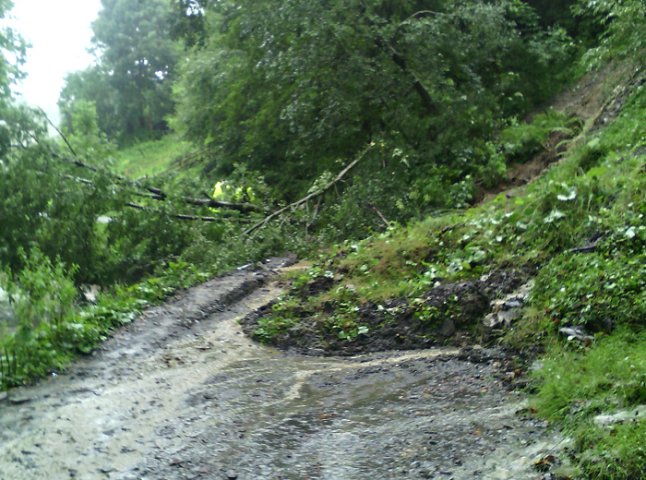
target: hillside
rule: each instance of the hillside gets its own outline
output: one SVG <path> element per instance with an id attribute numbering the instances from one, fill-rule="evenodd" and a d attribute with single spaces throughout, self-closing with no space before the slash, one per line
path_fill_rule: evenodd
<path id="1" fill-rule="evenodd" d="M 646 170 L 646 4 L 641 0 L 367 0 L 358 2 L 295 0 L 154 0 L 138 2 L 104 0 L 93 26 L 94 65 L 68 76 L 60 96 L 61 124 L 57 126 L 14 94 L 28 51 L 19 33 L 0 21 L 0 383 L 1 428 L 0 477 L 27 478 L 55 467 L 54 478 L 140 478 L 330 478 L 367 480 L 373 471 L 385 478 L 495 477 L 633 479 L 646 472 L 646 337 L 645 186 Z M 12 1 L 0 0 L 0 20 L 10 14 Z M 82 460 L 74 449 L 77 442 L 89 445 Z"/>
<path id="2" fill-rule="evenodd" d="M 643 126 L 646 110 L 645 76 L 639 69 L 630 77 L 625 67 L 613 67 L 584 79 L 571 91 L 559 97 L 555 106 L 567 106 L 563 114 L 580 114 L 575 124 L 584 126 L 580 132 L 552 129 L 540 153 L 510 171 L 510 185 L 524 167 L 541 164 L 546 170 L 523 186 L 510 188 L 468 210 L 428 218 L 404 227 L 393 225 L 386 231 L 359 242 L 345 242 L 322 254 L 310 269 L 292 280 L 290 294 L 246 322 L 247 332 L 262 342 L 311 354 L 354 354 L 373 350 L 424 348 L 440 345 L 499 345 L 511 352 L 510 381 L 518 383 L 518 373 L 534 365 L 520 382 L 532 386 L 537 414 L 554 422 L 576 441 L 572 454 L 584 478 L 635 478 L 646 468 L 644 402 L 646 398 L 646 346 L 643 325 L 646 314 L 646 274 L 644 209 L 646 142 Z M 534 131 L 531 122 L 524 131 Z"/>

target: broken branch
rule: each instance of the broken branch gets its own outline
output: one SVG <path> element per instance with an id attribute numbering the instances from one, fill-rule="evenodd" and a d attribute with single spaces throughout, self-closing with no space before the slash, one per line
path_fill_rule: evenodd
<path id="1" fill-rule="evenodd" d="M 375 205 L 369 204 L 369 208 L 373 210 L 381 220 L 384 225 L 388 228 L 390 225 L 389 221 L 387 219 L 382 213 Z"/>
<path id="2" fill-rule="evenodd" d="M 182 220 L 196 221 L 211 222 L 215 222 L 221 220 L 221 219 L 214 217 L 199 216 L 183 214 L 166 213 L 168 216 Z M 128 207 L 142 211 L 155 211 L 151 209 L 142 205 L 131 202 L 127 202 L 124 204 Z"/>
<path id="3" fill-rule="evenodd" d="M 354 168 L 366 155 L 374 146 L 375 144 L 371 143 L 359 154 L 357 158 L 345 167 L 334 179 L 329 182 L 321 189 L 311 193 L 304 197 L 274 212 L 266 217 L 261 221 L 255 224 L 244 232 L 247 235 L 264 226 L 272 220 L 287 211 L 298 207 L 306 203 L 312 199 L 322 195 L 344 178 L 346 174 Z"/>

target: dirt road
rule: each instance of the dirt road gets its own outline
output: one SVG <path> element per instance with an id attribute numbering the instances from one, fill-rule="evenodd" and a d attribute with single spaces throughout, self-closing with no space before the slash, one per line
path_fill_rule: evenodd
<path id="1" fill-rule="evenodd" d="M 237 321 L 281 293 L 269 279 L 282 262 L 275 259 L 259 271 L 238 271 L 189 290 L 170 302 L 152 309 L 108 341 L 96 355 L 81 360 L 65 374 L 50 378 L 36 386 L 11 392 L 0 404 L 0 480 L 113 479 L 303 479 L 358 480 L 434 478 L 526 479 L 541 478 L 531 465 L 555 443 L 540 425 L 516 415 L 523 405 L 520 395 L 505 390 L 496 377 L 496 352 L 482 351 L 485 361 L 469 362 L 459 350 L 443 349 L 409 352 L 391 352 L 344 358 L 329 358 L 298 356 L 254 344 L 242 332 Z"/>

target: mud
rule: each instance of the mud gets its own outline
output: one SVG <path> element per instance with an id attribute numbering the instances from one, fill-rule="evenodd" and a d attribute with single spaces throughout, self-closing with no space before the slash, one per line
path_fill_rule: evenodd
<path id="1" fill-rule="evenodd" d="M 518 414 L 523 411 L 523 395 L 509 391 L 500 379 L 501 353 L 493 350 L 447 348 L 371 354 L 351 357 L 317 357 L 296 355 L 257 345 L 244 336 L 238 321 L 282 293 L 279 286 L 267 282 L 279 262 L 273 262 L 260 271 L 239 271 L 190 290 L 164 306 L 152 309 L 105 344 L 93 357 L 83 359 L 66 373 L 54 376 L 33 387 L 12 391 L 0 403 L 0 480 L 65 479 L 354 479 L 465 478 L 540 479 L 532 464 L 552 451 L 555 439 L 546 434 L 544 425 Z"/>
<path id="2" fill-rule="evenodd" d="M 331 331 L 318 321 L 316 312 L 299 311 L 301 318 L 297 325 L 272 339 L 272 345 L 278 348 L 308 355 L 352 355 L 389 350 L 409 350 L 443 346 L 464 346 L 490 338 L 491 332 L 483 329 L 481 321 L 491 310 L 492 302 L 503 295 L 512 292 L 530 278 L 532 274 L 530 267 L 523 269 L 496 270 L 478 279 L 439 285 L 426 292 L 414 304 L 405 299 L 388 300 L 382 304 L 367 303 L 358 308 L 356 324 L 367 327 L 367 331 L 348 341 L 339 338 L 336 331 Z M 248 335 L 252 335 L 262 317 L 271 310 L 267 305 L 242 319 L 243 329 Z M 306 296 L 314 292 L 319 293 L 323 290 L 318 279 L 303 289 Z M 432 319 L 422 320 L 418 317 L 418 311 L 433 311 Z M 334 284 L 328 280 L 324 288 L 331 288 Z"/>

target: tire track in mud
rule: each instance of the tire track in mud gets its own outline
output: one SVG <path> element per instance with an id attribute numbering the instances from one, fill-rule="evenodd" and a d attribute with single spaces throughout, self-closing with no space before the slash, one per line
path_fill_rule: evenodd
<path id="1" fill-rule="evenodd" d="M 93 357 L 80 360 L 68 373 L 11 393 L 8 401 L 0 404 L 0 480 L 72 479 L 337 479 L 341 480 L 429 478 L 538 478 L 531 465 L 555 440 L 545 436 L 543 425 L 518 417 L 521 397 L 506 390 L 496 378 L 495 361 L 474 363 L 463 360 L 457 349 L 440 349 L 410 352 L 390 352 L 345 358 L 304 357 L 257 345 L 245 337 L 237 321 L 282 293 L 278 285 L 265 283 L 284 262 L 276 259 L 259 271 L 239 271 L 190 289 L 165 305 L 148 310 L 137 321 L 114 336 Z"/>

